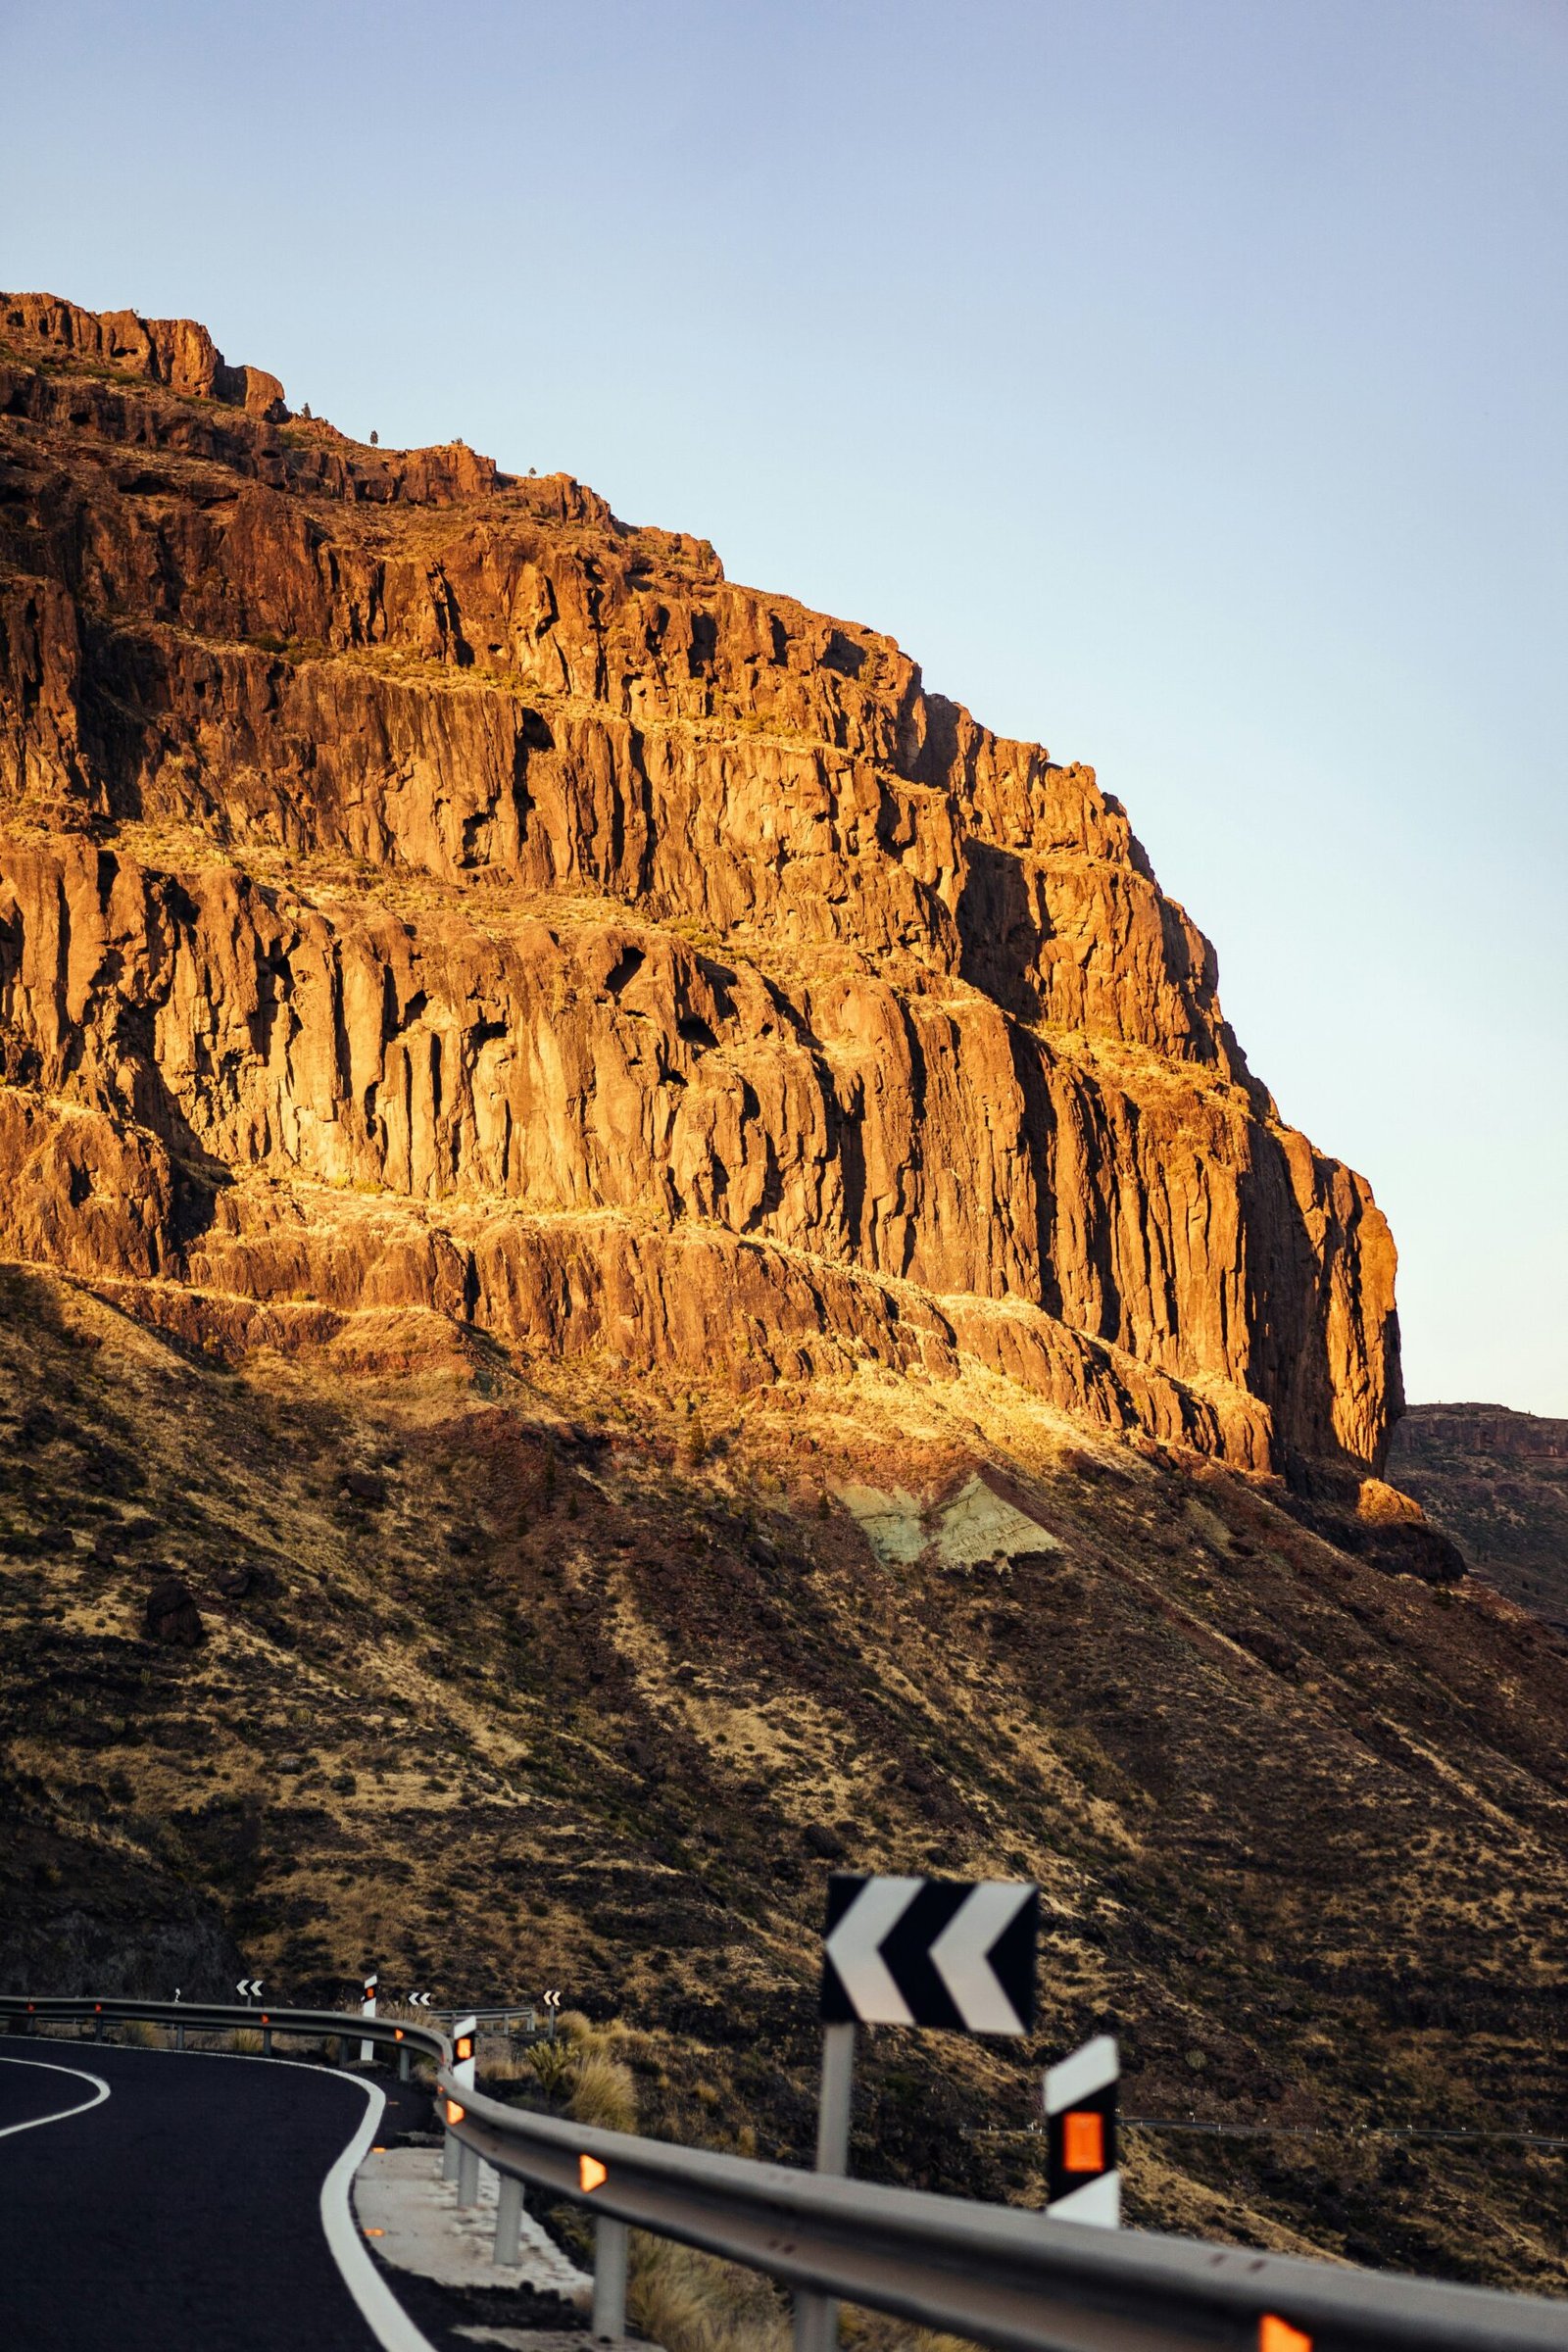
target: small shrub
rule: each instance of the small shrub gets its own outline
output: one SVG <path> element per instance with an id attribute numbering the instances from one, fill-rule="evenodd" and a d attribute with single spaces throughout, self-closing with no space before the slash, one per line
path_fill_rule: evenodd
<path id="1" fill-rule="evenodd" d="M 567 2109 L 576 2121 L 593 2128 L 629 2132 L 635 2129 L 637 2120 L 635 2082 L 628 2066 L 601 2052 L 589 2051 L 574 2060 Z"/>
<path id="2" fill-rule="evenodd" d="M 561 2090 L 572 2068 L 573 2055 L 569 2046 L 558 2040 L 554 2042 L 543 2041 L 533 2044 L 527 2053 L 528 2063 L 546 2094 L 553 2097 Z"/>

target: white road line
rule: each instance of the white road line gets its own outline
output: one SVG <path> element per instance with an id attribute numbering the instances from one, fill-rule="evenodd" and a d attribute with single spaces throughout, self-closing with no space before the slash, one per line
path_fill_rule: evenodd
<path id="1" fill-rule="evenodd" d="M 350 2196 L 354 2177 L 371 2146 L 387 2103 L 379 2086 L 340 2076 L 335 2078 L 364 2092 L 368 2105 L 361 2126 L 325 2177 L 319 2202 L 320 2218 L 328 2248 L 353 2300 L 383 2352 L 437 2352 L 435 2348 L 408 2316 L 374 2265 L 353 2217 Z M 320 2080 L 326 2071 L 308 2062 L 199 2050 L 181 2055 L 299 2069 Z M 98 2084 L 97 2096 L 76 2108 L 60 2111 L 65 2115 L 82 2112 L 111 2095 L 109 2084 L 81 2070 L 54 2067 L 46 2070 L 73 2074 Z M 0 2063 L 25 2065 L 43 2062 L 0 2058 Z M 25 2124 L 6 2128 L 14 2132 L 33 2128 Z M 49 2117 L 34 2120 L 40 2123 L 61 2119 Z"/>
<path id="2" fill-rule="evenodd" d="M 359 2131 L 342 2152 L 321 2185 L 320 2212 L 324 2235 L 341 2275 L 362 2315 L 385 2352 L 435 2352 L 433 2347 L 409 2317 L 373 2264 L 351 2209 L 350 2190 L 357 2171 L 370 2148 L 387 2102 L 378 2086 L 361 2082 L 367 2097 L 367 2111 Z"/>
<path id="3" fill-rule="evenodd" d="M 0 2059 L 0 2063 L 66 2075 L 94 2085 L 93 2095 L 68 2108 L 7 2127 L 0 2127 L 0 2137 L 27 2131 L 85 2112 L 111 2097 L 111 2088 L 106 2081 L 85 2071 L 34 2060 L 6 2057 Z"/>

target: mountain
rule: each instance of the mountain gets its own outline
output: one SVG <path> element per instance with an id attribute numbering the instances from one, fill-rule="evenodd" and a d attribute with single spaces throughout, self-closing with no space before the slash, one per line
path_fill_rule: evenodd
<path id="1" fill-rule="evenodd" d="M 1402 1488 L 1424 1506 L 1434 1523 L 1460 1545 L 1474 1572 L 1525 1608 L 1568 1631 L 1568 1422 L 1487 1404 L 1426 1404 L 1409 1408 L 1396 1429 L 1391 1462 Z"/>
<path id="2" fill-rule="evenodd" d="M 1134 2114 L 1269 2129 L 1235 2138 L 1142 2126 L 1130 2135 L 1129 2210 L 1155 2224 L 1544 2286 L 1568 2281 L 1550 2156 L 1512 2140 L 1430 2141 L 1408 2132 L 1560 2127 L 1563 2042 L 1554 1952 L 1568 1883 L 1564 1640 L 1471 1576 L 1451 1539 L 1381 1474 L 1399 1395 L 1392 1239 L 1365 1184 L 1284 1124 L 1219 1012 L 1214 958 L 1089 771 L 986 733 L 884 636 L 730 584 L 705 543 L 626 524 L 573 480 L 506 475 L 466 448 L 380 452 L 288 408 L 275 378 L 227 365 L 201 327 L 0 296 L 0 1707 L 11 1838 L 0 1851 L 0 1974 L 196 1983 L 254 1966 L 280 1993 L 338 1998 L 363 1966 L 462 1998 L 558 1983 L 624 2034 L 650 2128 L 798 2155 L 808 2146 L 814 1984 L 825 1874 L 834 1863 L 1037 1877 L 1047 1916 L 1042 2033 L 1024 2048 L 873 2034 L 866 2051 L 857 2168 L 1039 2201 L 1035 2070 L 1090 2030 L 1120 2031 Z"/>
<path id="3" fill-rule="evenodd" d="M 728 583 L 710 548 L 676 533 L 629 528 L 573 480 L 508 477 L 465 448 L 379 454 L 287 414 L 274 378 L 226 366 L 200 328 L 6 297 L 4 626 L 7 1048 L 5 1241 L 19 1254 L 140 1286 L 141 1310 L 232 1342 L 308 1340 L 412 1306 L 527 1350 L 709 1377 L 716 1361 L 739 1392 L 866 1358 L 940 1380 L 973 1364 L 1051 1401 L 1261 1469 L 1298 1453 L 1375 1474 L 1398 1396 L 1391 1238 L 1364 1183 L 1282 1124 L 1220 1016 L 1212 948 L 1158 888 L 1121 810 L 1086 770 L 993 736 L 936 695 L 891 640 Z"/>

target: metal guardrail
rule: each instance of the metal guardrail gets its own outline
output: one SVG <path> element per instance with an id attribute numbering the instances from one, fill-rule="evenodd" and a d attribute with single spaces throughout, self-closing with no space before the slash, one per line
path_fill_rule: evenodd
<path id="1" fill-rule="evenodd" d="M 434 2029 L 336 2013 L 110 2000 L 0 1999 L 0 2024 L 131 2018 L 186 2028 L 370 2040 L 432 2059 L 451 2149 L 463 2150 L 460 2201 L 471 2203 L 481 2158 L 501 2176 L 497 2257 L 514 2259 L 522 2181 L 594 2214 L 598 2230 L 594 2335 L 613 2342 L 623 2327 L 627 2228 L 641 2228 L 765 2273 L 786 2286 L 855 2303 L 1012 2352 L 1568 2352 L 1568 2304 L 1134 2231 L 1099 2230 L 1026 2211 L 841 2179 L 586 2127 L 507 2106 L 476 2091 L 453 2071 L 452 2044 Z"/>

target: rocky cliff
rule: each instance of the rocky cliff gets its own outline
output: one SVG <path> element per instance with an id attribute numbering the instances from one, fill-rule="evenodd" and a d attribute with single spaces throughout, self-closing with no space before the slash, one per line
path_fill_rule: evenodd
<path id="1" fill-rule="evenodd" d="M 1568 1631 L 1568 1422 L 1483 1403 L 1413 1405 L 1399 1425 L 1391 1457 L 1391 1474 L 1460 1545 L 1473 1572 L 1524 1608 Z"/>
<path id="2" fill-rule="evenodd" d="M 1212 948 L 1159 888 L 1121 809 L 1086 769 L 993 735 L 936 694 L 892 640 L 728 582 L 706 543 L 625 524 L 574 480 L 508 477 L 463 446 L 401 454 L 366 448 L 286 408 L 275 378 L 226 365 L 202 328 L 0 296 L 0 1250 L 126 1288 L 141 1312 L 231 1349 L 340 1339 L 356 1318 L 414 1304 L 519 1349 L 760 1384 L 875 1361 L 926 1379 L 987 1369 L 1051 1403 L 1264 1469 L 1304 1457 L 1376 1472 L 1399 1397 L 1392 1239 L 1364 1182 L 1282 1123 L 1220 1014 Z"/>

